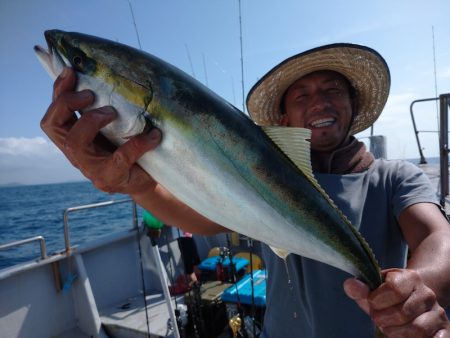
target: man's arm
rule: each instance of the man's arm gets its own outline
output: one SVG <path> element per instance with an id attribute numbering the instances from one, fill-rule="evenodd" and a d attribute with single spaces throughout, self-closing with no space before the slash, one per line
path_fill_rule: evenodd
<path id="1" fill-rule="evenodd" d="M 228 232 L 231 231 L 211 221 L 198 213 L 177 199 L 163 187 L 158 184 L 156 184 L 153 191 L 148 191 L 131 196 L 135 202 L 151 212 L 156 217 L 165 223 L 178 227 L 184 231 L 187 232 L 203 235 L 212 235 L 224 232 Z"/>
<path id="2" fill-rule="evenodd" d="M 436 205 L 429 203 L 418 203 L 407 208 L 399 215 L 399 223 L 410 250 L 411 255 L 408 261 L 406 269 L 390 269 L 383 271 L 384 283 L 378 288 L 370 292 L 366 285 L 353 279 L 347 280 L 344 284 L 344 288 L 348 295 L 358 303 L 362 309 L 371 316 L 374 321 L 388 337 L 450 337 L 450 326 L 443 307 L 448 305 L 450 301 L 449 289 L 450 285 L 450 226 Z"/>
<path id="3" fill-rule="evenodd" d="M 94 100 L 94 94 L 87 90 L 75 93 L 76 74 L 67 67 L 55 82 L 52 102 L 41 122 L 41 126 L 44 131 L 72 163 L 76 167 L 100 190 L 113 193 L 119 192 L 130 195 L 139 205 L 148 210 L 166 224 L 174 225 L 188 232 L 210 235 L 228 230 L 207 219 L 190 208 L 174 197 L 135 163 L 145 152 L 150 151 L 157 147 L 161 139 L 161 134 L 158 129 L 153 129 L 150 133 L 139 135 L 130 139 L 123 145 L 117 148 L 98 133 L 101 128 L 116 118 L 117 113 L 111 106 L 84 112 L 78 119 L 73 112 L 82 110 L 90 106 Z"/>
<path id="4" fill-rule="evenodd" d="M 404 236 L 408 244 L 411 255 L 407 264 L 407 269 L 412 269 L 419 273 L 424 283 L 433 290 L 437 297 L 438 302 L 443 306 L 450 306 L 450 225 L 438 208 L 438 207 L 430 203 L 420 203 L 411 206 L 405 210 L 400 214 L 399 221 Z"/>

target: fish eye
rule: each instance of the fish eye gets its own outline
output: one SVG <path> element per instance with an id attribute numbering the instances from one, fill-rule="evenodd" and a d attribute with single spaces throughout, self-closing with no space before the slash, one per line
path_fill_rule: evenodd
<path id="1" fill-rule="evenodd" d="M 83 60 L 81 56 L 77 55 L 73 57 L 73 64 L 78 67 L 81 67 L 83 62 Z"/>

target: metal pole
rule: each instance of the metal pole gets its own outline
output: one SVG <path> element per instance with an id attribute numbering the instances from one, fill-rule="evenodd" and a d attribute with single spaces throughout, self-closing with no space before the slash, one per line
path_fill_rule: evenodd
<path id="1" fill-rule="evenodd" d="M 440 166 L 441 188 L 440 204 L 445 208 L 445 198 L 449 193 L 449 179 L 448 156 L 449 151 L 448 140 L 448 109 L 450 94 L 443 94 L 439 96 L 440 100 L 440 143 L 441 147 L 440 156 Z"/>
<path id="2" fill-rule="evenodd" d="M 414 130 L 420 156 L 420 164 L 426 164 L 427 162 L 423 154 L 418 134 L 420 133 L 417 129 L 413 112 L 413 105 L 416 103 L 420 102 L 433 101 L 438 100 L 438 98 L 428 98 L 426 99 L 422 99 L 413 101 L 410 105 L 410 112 L 411 118 L 413 125 Z"/>
<path id="3" fill-rule="evenodd" d="M 4 250 L 17 246 L 23 245 L 31 242 L 38 241 L 40 242 L 40 247 L 41 259 L 46 259 L 47 257 L 46 250 L 46 246 L 44 237 L 40 236 L 36 236 L 34 237 L 22 240 L 15 241 L 10 243 L 0 245 L 0 250 Z"/>
<path id="4" fill-rule="evenodd" d="M 171 298 L 168 286 L 168 280 L 167 275 L 162 262 L 157 243 L 155 238 L 151 238 L 152 245 L 152 252 L 155 259 L 156 264 L 161 283 L 162 288 L 168 309 L 172 324 L 174 335 L 175 338 L 181 338 L 178 330 L 177 322 L 174 309 L 172 305 Z"/>
<path id="5" fill-rule="evenodd" d="M 132 199 L 122 199 L 120 200 L 103 202 L 91 204 L 75 207 L 71 207 L 64 210 L 63 215 L 64 229 L 64 233 L 65 245 L 66 253 L 69 254 L 71 250 L 70 238 L 69 223 L 69 213 L 76 212 L 84 210 L 89 209 L 108 206 L 128 202 L 132 202 Z M 133 223 L 137 222 L 136 218 L 137 216 L 133 214 L 134 220 L 133 218 Z M 135 228 L 137 227 L 135 223 Z"/>

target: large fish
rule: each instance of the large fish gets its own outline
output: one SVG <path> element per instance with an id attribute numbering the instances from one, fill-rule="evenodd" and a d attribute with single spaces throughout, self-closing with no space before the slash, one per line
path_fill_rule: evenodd
<path id="1" fill-rule="evenodd" d="M 381 283 L 379 267 L 367 243 L 322 189 L 312 175 L 309 158 L 308 129 L 276 127 L 263 129 L 255 124 L 243 113 L 184 72 L 156 57 L 125 45 L 88 35 L 51 30 L 44 32 L 49 48 L 34 47 L 39 59 L 53 78 L 57 77 L 65 65 L 73 67 L 78 75 L 78 90 L 91 89 L 96 95 L 95 107 L 111 105 L 117 109 L 119 117 L 100 131 L 117 146 L 123 143 L 129 138 L 157 126 L 162 132 L 162 142 L 156 149 L 143 155 L 138 162 L 153 178 L 184 203 L 211 220 L 230 229 L 269 244 L 280 255 L 294 253 L 326 263 L 357 276 L 374 288 Z"/>

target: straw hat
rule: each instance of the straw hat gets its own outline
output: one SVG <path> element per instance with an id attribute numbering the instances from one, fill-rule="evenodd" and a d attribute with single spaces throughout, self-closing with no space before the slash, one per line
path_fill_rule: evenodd
<path id="1" fill-rule="evenodd" d="M 347 78 L 355 89 L 358 109 L 354 118 L 350 131 L 352 135 L 364 130 L 373 124 L 382 112 L 388 97 L 390 86 L 390 75 L 388 67 L 381 55 L 371 48 L 354 44 L 341 43 L 328 45 L 306 51 L 289 58 L 277 65 L 252 87 L 247 97 L 247 107 L 251 118 L 260 126 L 279 125 L 281 112 L 280 110 L 281 100 L 285 92 L 294 81 L 310 73 L 321 70 L 330 70 L 338 72 Z"/>

